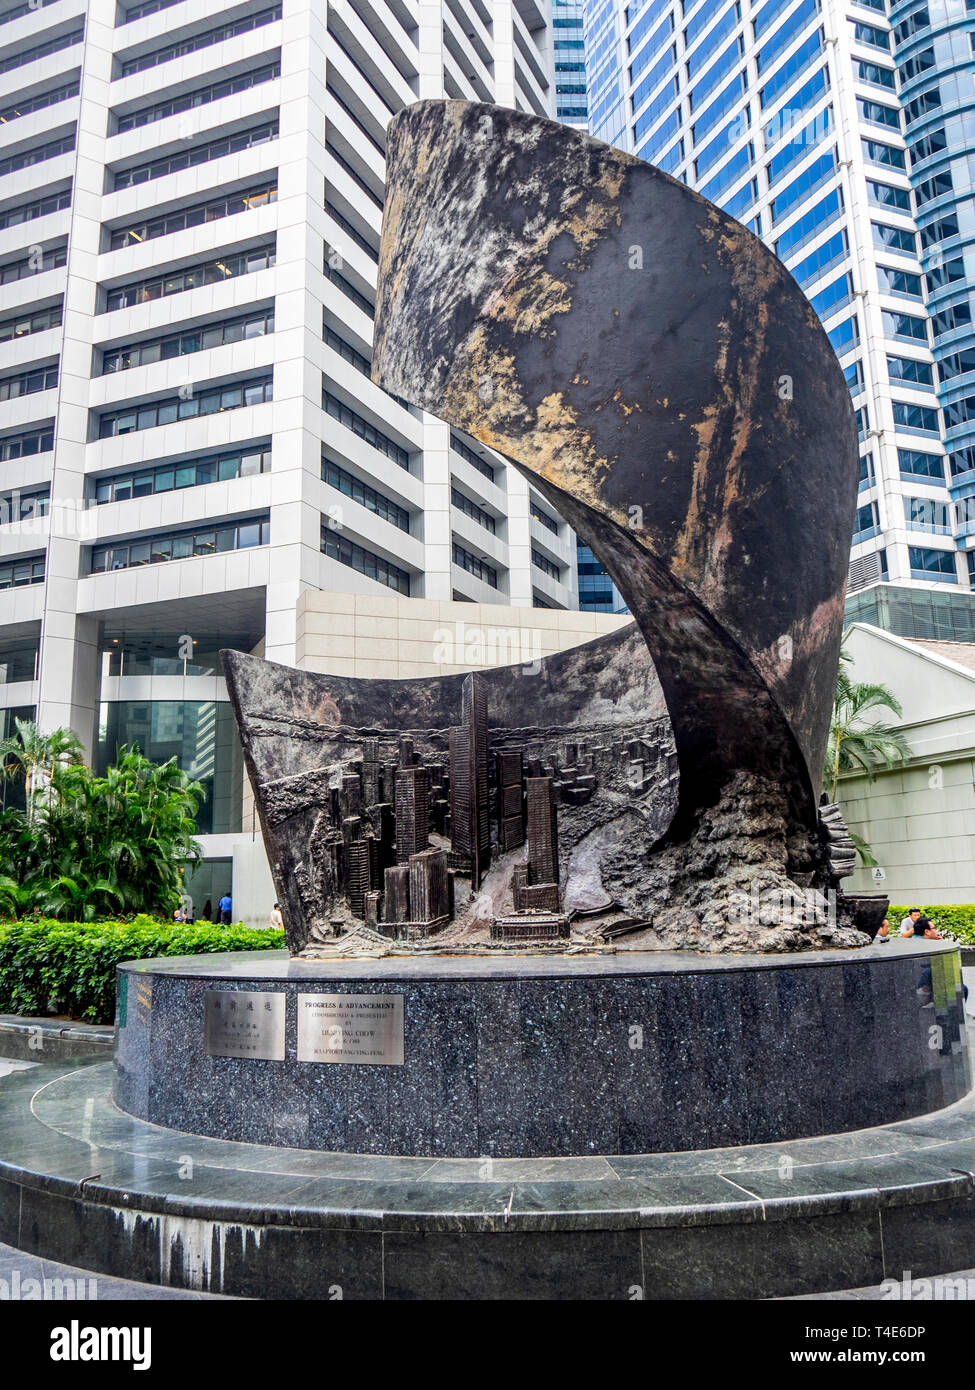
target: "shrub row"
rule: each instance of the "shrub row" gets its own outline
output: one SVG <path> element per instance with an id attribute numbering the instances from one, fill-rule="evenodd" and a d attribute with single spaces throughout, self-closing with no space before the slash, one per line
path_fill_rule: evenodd
<path id="1" fill-rule="evenodd" d="M 900 922 L 908 913 L 910 906 L 918 906 L 925 915 L 942 931 L 950 931 L 960 942 L 975 943 L 975 904 L 923 906 L 916 903 L 905 906 L 890 905 L 887 913 L 893 933 L 897 932 Z"/>
<path id="2" fill-rule="evenodd" d="M 251 929 L 242 925 L 176 924 L 141 915 L 128 921 L 70 922 L 43 919 L 0 924 L 0 1013 L 44 1015 L 53 1003 L 55 1012 L 88 1022 L 111 1023 L 115 1016 L 116 968 L 124 960 L 230 951 L 274 949 L 284 947 L 284 932 L 278 929 Z"/>

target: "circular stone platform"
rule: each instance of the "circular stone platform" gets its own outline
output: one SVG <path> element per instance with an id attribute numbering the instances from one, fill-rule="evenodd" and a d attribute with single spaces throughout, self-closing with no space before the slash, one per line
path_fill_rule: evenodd
<path id="1" fill-rule="evenodd" d="M 245 1143 L 358 1154 L 492 1159 L 641 1154 L 785 1141 L 894 1122 L 935 1111 L 960 1099 L 971 1088 L 958 948 L 950 944 L 896 941 L 882 947 L 776 956 L 728 956 L 635 952 L 604 956 L 423 957 L 305 962 L 276 951 L 159 959 L 120 966 L 115 1099 L 121 1110 L 165 1128 Z"/>
<path id="2" fill-rule="evenodd" d="M 463 1160 L 329 1154 L 200 1138 L 165 1130 L 123 1114 L 112 1104 L 110 1063 L 45 1064 L 0 1081 L 0 1240 L 34 1254 L 113 1276 L 247 1297 L 305 1299 L 597 1299 L 601 1300 L 758 1299 L 820 1292 L 940 1274 L 970 1266 L 975 1215 L 975 1094 L 933 1115 L 890 1126 L 778 1145 L 710 1149 L 705 1152 L 555 1159 Z"/>

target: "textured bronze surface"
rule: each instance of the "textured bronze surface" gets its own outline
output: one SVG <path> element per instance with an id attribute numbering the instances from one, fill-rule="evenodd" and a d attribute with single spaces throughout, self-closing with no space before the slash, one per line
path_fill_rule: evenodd
<path id="1" fill-rule="evenodd" d="M 382 681 L 308 675 L 228 652 L 224 665 L 293 951 L 328 951 L 333 940 L 385 949 L 384 937 L 452 950 L 499 948 L 571 930 L 572 947 L 780 950 L 867 944 L 837 890 L 853 845 L 831 811 L 821 820 L 817 803 L 837 665 L 858 472 L 855 423 L 844 376 L 813 310 L 781 263 L 742 226 L 660 171 L 566 127 L 510 110 L 458 102 L 418 102 L 390 124 L 373 370 L 377 382 L 507 455 L 606 563 L 638 626 L 536 664 L 426 680 Z"/>
<path id="2" fill-rule="evenodd" d="M 855 422 L 845 379 L 817 316 L 784 266 L 746 229 L 683 185 L 645 163 L 561 125 L 502 108 L 459 102 L 423 101 L 402 112 L 390 125 L 374 366 L 376 380 L 507 455 L 554 504 L 606 565 L 647 639 L 673 722 L 681 775 L 677 832 L 739 771 L 753 772 L 783 784 L 798 821 L 813 824 L 841 636 L 844 590 L 858 479 Z"/>

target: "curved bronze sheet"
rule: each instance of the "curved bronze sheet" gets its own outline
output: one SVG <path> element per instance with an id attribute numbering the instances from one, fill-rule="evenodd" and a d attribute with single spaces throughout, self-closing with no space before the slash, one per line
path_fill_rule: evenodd
<path id="1" fill-rule="evenodd" d="M 833 696 L 858 474 L 855 422 L 845 379 L 815 312 L 781 263 L 746 229 L 689 189 L 642 161 L 564 126 L 501 107 L 425 100 L 399 114 L 388 129 L 387 194 L 382 241 L 373 375 L 379 383 L 506 454 L 588 543 L 610 571 L 642 630 L 663 686 L 681 765 L 678 829 L 738 771 L 758 772 L 787 787 L 796 820 L 812 828 Z"/>

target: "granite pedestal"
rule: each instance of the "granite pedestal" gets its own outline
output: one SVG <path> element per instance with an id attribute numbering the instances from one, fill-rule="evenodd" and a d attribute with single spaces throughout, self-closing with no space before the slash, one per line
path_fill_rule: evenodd
<path id="1" fill-rule="evenodd" d="M 122 1111 L 168 1129 L 245 1143 L 359 1154 L 470 1158 L 530 1158 L 639 1154 L 785 1141 L 900 1121 L 959 1101 L 971 1084 L 957 948 L 939 943 L 894 943 L 882 947 L 772 957 L 626 952 L 608 956 L 430 957 L 304 961 L 277 952 L 188 957 L 129 963 L 120 968 L 114 1100 Z M 384 999 L 403 1011 L 397 1060 L 364 1063 L 306 1060 L 298 1043 L 298 1015 L 317 1001 L 331 1008 L 336 997 L 360 1010 Z M 277 1056 L 210 1054 L 206 1035 L 208 1004 L 236 1020 L 278 1014 Z"/>

